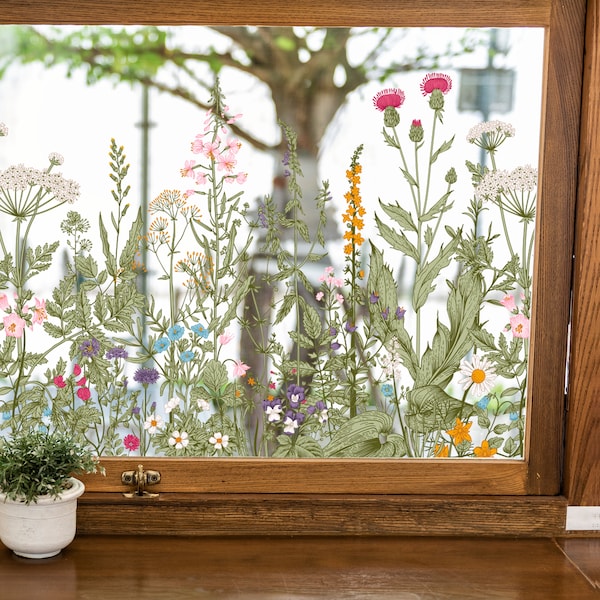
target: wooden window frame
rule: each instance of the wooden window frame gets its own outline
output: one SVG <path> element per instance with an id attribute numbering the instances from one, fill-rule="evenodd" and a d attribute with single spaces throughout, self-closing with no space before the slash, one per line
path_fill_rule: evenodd
<path id="1" fill-rule="evenodd" d="M 61 24 L 254 25 L 501 27 L 544 27 L 546 50 L 542 115 L 536 266 L 525 459 L 496 461 L 416 459 L 224 459 L 106 458 L 107 478 L 85 478 L 88 491 L 81 502 L 83 532 L 192 533 L 298 533 L 298 521 L 313 523 L 299 533 L 438 533 L 474 532 L 482 535 L 504 533 L 552 535 L 564 526 L 565 497 L 560 496 L 563 465 L 565 384 L 570 316 L 582 77 L 586 0 L 418 0 L 412 3 L 386 0 L 331 2 L 319 0 L 256 0 L 251 3 L 228 0 L 216 3 L 181 0 L 147 0 L 142 3 L 120 0 L 28 0 L 3 0 L 0 23 Z M 120 474 L 140 463 L 163 474 L 155 502 L 144 499 L 122 500 Z M 170 523 L 159 527 L 165 508 L 169 507 Z M 156 524 L 144 526 L 139 520 L 142 515 Z"/>

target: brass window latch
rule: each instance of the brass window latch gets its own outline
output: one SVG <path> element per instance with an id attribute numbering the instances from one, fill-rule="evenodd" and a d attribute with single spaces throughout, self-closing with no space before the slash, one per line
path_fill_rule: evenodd
<path id="1" fill-rule="evenodd" d="M 121 480 L 124 485 L 132 485 L 136 488 L 131 492 L 123 493 L 124 496 L 128 498 L 141 497 L 158 497 L 159 493 L 151 493 L 146 490 L 146 486 L 154 485 L 160 482 L 161 477 L 160 472 L 151 470 L 144 471 L 143 465 L 140 464 L 136 470 L 122 472 Z"/>

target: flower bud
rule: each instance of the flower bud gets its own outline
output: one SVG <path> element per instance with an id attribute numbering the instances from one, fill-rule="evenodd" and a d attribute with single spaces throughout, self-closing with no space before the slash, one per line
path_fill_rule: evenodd
<path id="1" fill-rule="evenodd" d="M 400 121 L 400 117 L 398 112 L 395 107 L 391 106 L 387 106 L 384 111 L 384 125 L 391 128 L 396 127 Z"/>
<path id="2" fill-rule="evenodd" d="M 409 133 L 409 139 L 417 144 L 423 140 L 424 131 L 420 120 L 416 119 L 412 121 Z"/>
<path id="3" fill-rule="evenodd" d="M 429 103 L 430 107 L 434 110 L 442 110 L 444 107 L 444 100 L 442 91 L 436 88 L 431 93 Z"/>
<path id="4" fill-rule="evenodd" d="M 445 177 L 445 181 L 450 184 L 452 184 L 456 183 L 457 179 L 457 174 L 454 168 L 450 168 L 447 173 Z"/>

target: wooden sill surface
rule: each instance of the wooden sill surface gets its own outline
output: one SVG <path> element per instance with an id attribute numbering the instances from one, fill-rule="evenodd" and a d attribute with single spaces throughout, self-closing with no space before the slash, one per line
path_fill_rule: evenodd
<path id="1" fill-rule="evenodd" d="M 1 597 L 34 600 L 105 600 L 129 598 L 148 600 L 171 598 L 183 599 L 258 600 L 360 599 L 397 600 L 479 600 L 483 598 L 502 600 L 589 600 L 600 597 L 600 590 L 582 571 L 575 560 L 566 555 L 554 539 L 369 537 L 265 538 L 218 537 L 211 538 L 121 536 L 78 536 L 73 543 L 56 558 L 39 561 L 20 559 L 0 545 L 0 565 Z M 600 562 L 600 539 L 578 541 L 569 539 L 571 553 L 580 552 L 579 562 L 597 566 Z"/>

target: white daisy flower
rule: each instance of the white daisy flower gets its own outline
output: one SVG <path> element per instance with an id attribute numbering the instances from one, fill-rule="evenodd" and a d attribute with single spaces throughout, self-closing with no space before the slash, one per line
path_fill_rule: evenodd
<path id="1" fill-rule="evenodd" d="M 459 381 L 465 390 L 468 389 L 475 397 L 481 397 L 490 391 L 497 377 L 494 368 L 489 360 L 484 357 L 480 357 L 475 355 L 470 363 L 466 360 L 461 361 L 460 373 L 464 376 Z"/>

